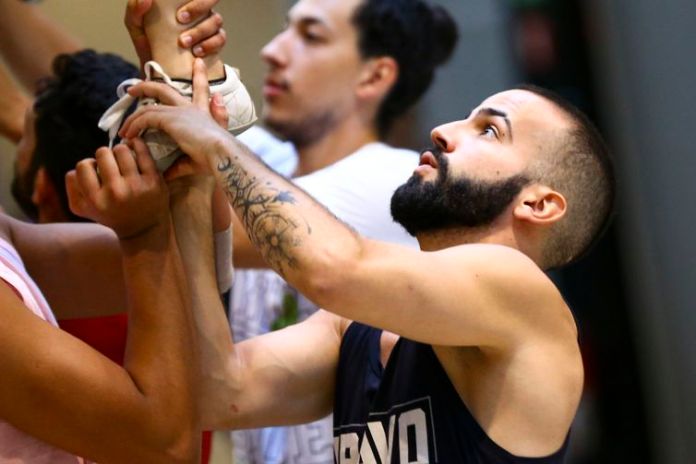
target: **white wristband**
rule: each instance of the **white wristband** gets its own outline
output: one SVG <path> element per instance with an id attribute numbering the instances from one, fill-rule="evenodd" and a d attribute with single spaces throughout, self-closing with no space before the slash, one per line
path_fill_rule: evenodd
<path id="1" fill-rule="evenodd" d="M 226 230 L 218 232 L 214 234 L 215 257 L 216 273 L 219 293 L 223 294 L 230 290 L 232 285 L 233 275 L 232 252 L 232 224 Z"/>

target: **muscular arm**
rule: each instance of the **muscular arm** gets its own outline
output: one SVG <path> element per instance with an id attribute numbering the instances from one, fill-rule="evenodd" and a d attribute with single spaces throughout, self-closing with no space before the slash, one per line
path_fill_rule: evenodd
<path id="1" fill-rule="evenodd" d="M 364 239 L 343 224 L 305 193 L 270 170 L 242 145 L 214 124 L 207 112 L 207 106 L 199 103 L 198 107 L 178 108 L 163 107 L 142 109 L 125 124 L 122 135 L 133 136 L 146 127 L 155 127 L 171 134 L 185 151 L 200 162 L 206 162 L 217 177 L 248 234 L 267 262 L 290 283 L 320 306 L 348 319 L 361 321 L 425 343 L 461 346 L 510 346 L 532 333 L 572 333 L 573 323 L 557 290 L 531 260 L 514 249 L 494 245 L 465 245 L 436 252 L 422 252 Z M 200 68 L 194 75 L 194 84 L 198 89 L 205 88 L 204 74 Z M 539 324 L 538 320 L 547 321 L 553 328 Z"/>
<path id="2" fill-rule="evenodd" d="M 194 399 L 194 383 L 199 373 L 186 285 L 169 215 L 160 215 L 155 223 L 133 234 L 119 234 L 129 313 L 129 329 L 124 367 L 119 367 L 81 342 L 35 317 L 7 285 L 0 283 L 0 336 L 3 346 L 3 355 L 0 362 L 4 380 L 0 384 L 0 417 L 22 430 L 46 442 L 101 463 L 142 462 L 195 462 L 198 445 L 197 414 Z M 110 202 L 109 206 L 116 209 L 117 203 Z M 148 171 L 154 174 L 154 165 Z"/>
<path id="3" fill-rule="evenodd" d="M 212 150 L 211 165 L 250 237 L 267 262 L 289 282 L 322 307 L 348 319 L 357 320 L 425 343 L 462 346 L 471 345 L 500 347 L 512 345 L 528 333 L 552 328 L 534 326 L 541 314 L 565 308 L 560 295 L 530 259 L 513 249 L 495 245 L 466 245 L 435 252 L 424 252 L 362 238 L 334 217 L 304 192 L 270 171 L 240 144 L 229 139 Z M 553 317 L 551 325 L 557 324 L 559 317 Z"/>
<path id="4" fill-rule="evenodd" d="M 233 251 L 234 249 L 233 259 L 234 265 L 239 268 L 270 268 L 268 263 L 264 260 L 262 255 L 250 240 L 244 225 L 233 210 L 231 217 L 233 226 L 237 232 L 233 235 Z"/>
<path id="5" fill-rule="evenodd" d="M 330 410 L 340 337 L 339 318 L 327 313 L 322 313 L 295 327 L 235 344 L 232 339 L 216 287 L 212 249 L 212 229 L 210 197 L 215 180 L 200 178 L 195 182 L 179 178 L 172 187 L 172 210 L 178 242 L 192 294 L 201 352 L 202 381 L 199 393 L 201 413 L 205 428 L 242 428 L 304 422 L 328 414 Z"/>

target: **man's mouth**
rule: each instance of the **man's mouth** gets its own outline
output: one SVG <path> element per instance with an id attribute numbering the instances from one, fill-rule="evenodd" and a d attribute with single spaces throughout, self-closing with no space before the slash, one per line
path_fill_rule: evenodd
<path id="1" fill-rule="evenodd" d="M 277 96 L 288 91 L 289 89 L 289 85 L 287 81 L 283 79 L 276 77 L 267 77 L 264 82 L 263 93 L 266 98 Z"/>
<path id="2" fill-rule="evenodd" d="M 428 165 L 436 169 L 438 168 L 438 163 L 436 158 L 434 154 L 430 151 L 426 151 L 421 154 L 419 165 Z"/>

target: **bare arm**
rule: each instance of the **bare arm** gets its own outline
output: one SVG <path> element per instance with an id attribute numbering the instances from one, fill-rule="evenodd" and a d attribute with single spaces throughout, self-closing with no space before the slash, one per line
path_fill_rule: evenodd
<path id="1" fill-rule="evenodd" d="M 35 92 L 37 82 L 42 78 L 51 74 L 51 67 L 54 57 L 62 53 L 73 53 L 84 47 L 78 39 L 44 14 L 40 7 L 15 0 L 0 0 L 0 28 L 3 32 L 3 39 L 0 43 L 0 53 L 23 85 L 31 92 Z M 185 12 L 189 13 L 187 21 L 180 20 L 178 30 L 182 37 L 174 37 L 174 44 L 178 40 L 182 47 L 192 49 L 200 49 L 199 57 L 219 52 L 225 41 L 225 31 L 219 32 L 222 22 L 219 16 L 207 16 L 210 10 L 219 0 L 192 0 L 188 1 L 177 1 L 178 10 L 172 12 L 172 19 L 177 13 L 179 18 L 185 18 L 181 14 Z M 152 0 L 147 0 L 136 5 L 136 0 L 129 0 L 125 21 L 141 60 L 151 59 L 149 48 L 142 26 L 143 17 L 151 7 Z M 191 37 L 191 43 L 184 43 L 181 39 L 185 36 Z"/>
<path id="2" fill-rule="evenodd" d="M 216 287 L 212 249 L 212 229 L 210 195 L 215 184 L 214 178 L 179 178 L 172 185 L 172 209 L 177 239 L 191 290 L 201 350 L 202 383 L 199 398 L 204 426 L 212 428 L 241 428 L 304 422 L 329 414 L 332 405 L 333 386 L 340 342 L 340 319 L 328 313 L 322 313 L 293 328 L 250 340 L 234 345 Z"/>
<path id="3" fill-rule="evenodd" d="M 265 260 L 260 252 L 251 241 L 243 224 L 239 218 L 233 210 L 231 217 L 234 229 L 237 231 L 234 235 L 233 240 L 233 247 L 234 251 L 233 258 L 234 265 L 239 268 L 271 268 Z"/>
<path id="4" fill-rule="evenodd" d="M 20 90 L 10 76 L 8 75 L 4 66 L 0 65 L 0 136 L 4 136 L 14 143 L 18 143 L 23 134 L 24 120 L 25 113 L 30 104 L 30 100 L 24 92 Z"/>
<path id="5" fill-rule="evenodd" d="M 12 238 L 30 273 L 44 293 L 58 319 L 107 315 L 123 312 L 126 307 L 124 278 L 121 264 L 121 251 L 117 238 L 110 229 L 96 224 L 58 224 L 36 225 L 8 219 Z"/>
<path id="6" fill-rule="evenodd" d="M 44 441 L 100 463 L 143 462 L 196 462 L 199 432 L 195 402 L 194 383 L 199 371 L 185 282 L 168 211 L 166 191 L 151 160 L 140 150 L 137 167 L 129 152 L 121 147 L 117 151 L 118 163 L 110 151 L 103 150 L 97 154 L 102 185 L 98 181 L 94 164 L 83 161 L 69 179 L 73 208 L 110 225 L 116 231 L 123 254 L 122 265 L 126 286 L 130 322 L 124 368 L 120 367 L 79 341 L 33 316 L 8 286 L 0 285 L 1 316 L 0 331 L 4 354 L 0 360 L 3 377 L 0 387 L 0 416 L 18 428 Z"/>
<path id="7" fill-rule="evenodd" d="M 42 78 L 51 74 L 51 64 L 55 56 L 61 53 L 72 53 L 82 48 L 80 42 L 69 33 L 46 16 L 38 6 L 29 4 L 16 0 L 0 0 L 0 29 L 3 33 L 3 39 L 0 43 L 0 51 L 10 67 L 26 88 L 33 93 L 36 89 L 37 82 Z"/>
<path id="8" fill-rule="evenodd" d="M 200 162 L 207 161 L 223 187 L 249 235 L 268 263 L 290 283 L 320 306 L 341 316 L 373 325 L 422 342 L 445 345 L 510 347 L 532 333 L 556 334 L 558 330 L 574 330 L 572 320 L 557 290 L 532 261 L 519 252 L 507 247 L 490 245 L 466 245 L 432 253 L 409 250 L 403 247 L 362 239 L 302 191 L 271 171 L 241 144 L 212 123 L 206 105 L 186 108 L 162 107 L 143 109 L 126 122 L 122 135 L 133 136 L 145 127 L 155 127 L 171 134 L 184 150 Z M 194 77 L 194 86 L 205 88 L 203 79 Z M 201 68 L 195 73 L 204 76 Z M 550 326 L 537 322 L 545 320 Z"/>
<path id="9" fill-rule="evenodd" d="M 179 6 L 175 11 L 177 23 L 188 26 L 175 40 L 164 46 L 171 47 L 178 41 L 179 46 L 185 49 L 189 49 L 193 55 L 200 57 L 207 57 L 219 53 L 226 41 L 226 35 L 222 25 L 222 18 L 219 14 L 211 13 L 211 9 L 217 4 L 219 0 L 191 0 L 187 2 L 165 3 L 165 7 L 170 6 Z M 144 17 L 152 7 L 154 0 L 128 0 L 124 22 L 140 60 L 141 66 L 146 62 L 153 59 L 151 45 L 146 34 Z M 158 18 L 151 18 L 149 22 L 158 22 Z M 173 10 L 169 10 L 170 15 Z"/>
<path id="10" fill-rule="evenodd" d="M 190 78 L 192 66 L 195 57 L 189 47 L 180 47 L 179 38 L 188 27 L 179 23 L 176 17 L 177 8 L 181 5 L 181 0 L 154 0 L 152 8 L 145 17 L 144 25 L 146 34 L 149 40 L 153 59 L 160 63 L 170 76 L 180 78 Z M 205 58 L 210 71 L 210 78 L 215 79 L 224 76 L 222 60 L 216 55 Z"/>

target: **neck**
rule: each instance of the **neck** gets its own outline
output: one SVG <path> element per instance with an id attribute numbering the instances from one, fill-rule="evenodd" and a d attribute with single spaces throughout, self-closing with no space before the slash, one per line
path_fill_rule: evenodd
<path id="1" fill-rule="evenodd" d="M 368 125 L 357 118 L 348 118 L 322 137 L 307 145 L 298 148 L 299 159 L 297 168 L 294 174 L 295 177 L 305 175 L 324 168 L 350 155 L 362 147 L 370 143 L 377 142 L 379 138 L 376 128 Z"/>
<path id="2" fill-rule="evenodd" d="M 435 251 L 464 244 L 483 243 L 508 245 L 514 248 L 518 248 L 513 237 L 503 231 L 497 231 L 487 227 L 485 228 L 451 228 L 434 231 L 425 232 L 417 235 L 417 239 L 419 243 L 420 247 L 423 251 Z"/>
<path id="3" fill-rule="evenodd" d="M 506 224 L 499 221 L 488 226 L 476 228 L 456 227 L 434 231 L 424 232 L 416 236 L 422 251 L 436 251 L 456 246 L 468 244 L 492 244 L 506 246 L 517 250 L 529 257 L 539 265 L 541 257 L 540 248 L 534 245 L 544 243 L 545 238 L 543 231 L 535 231 L 524 225 L 515 222 Z"/>

